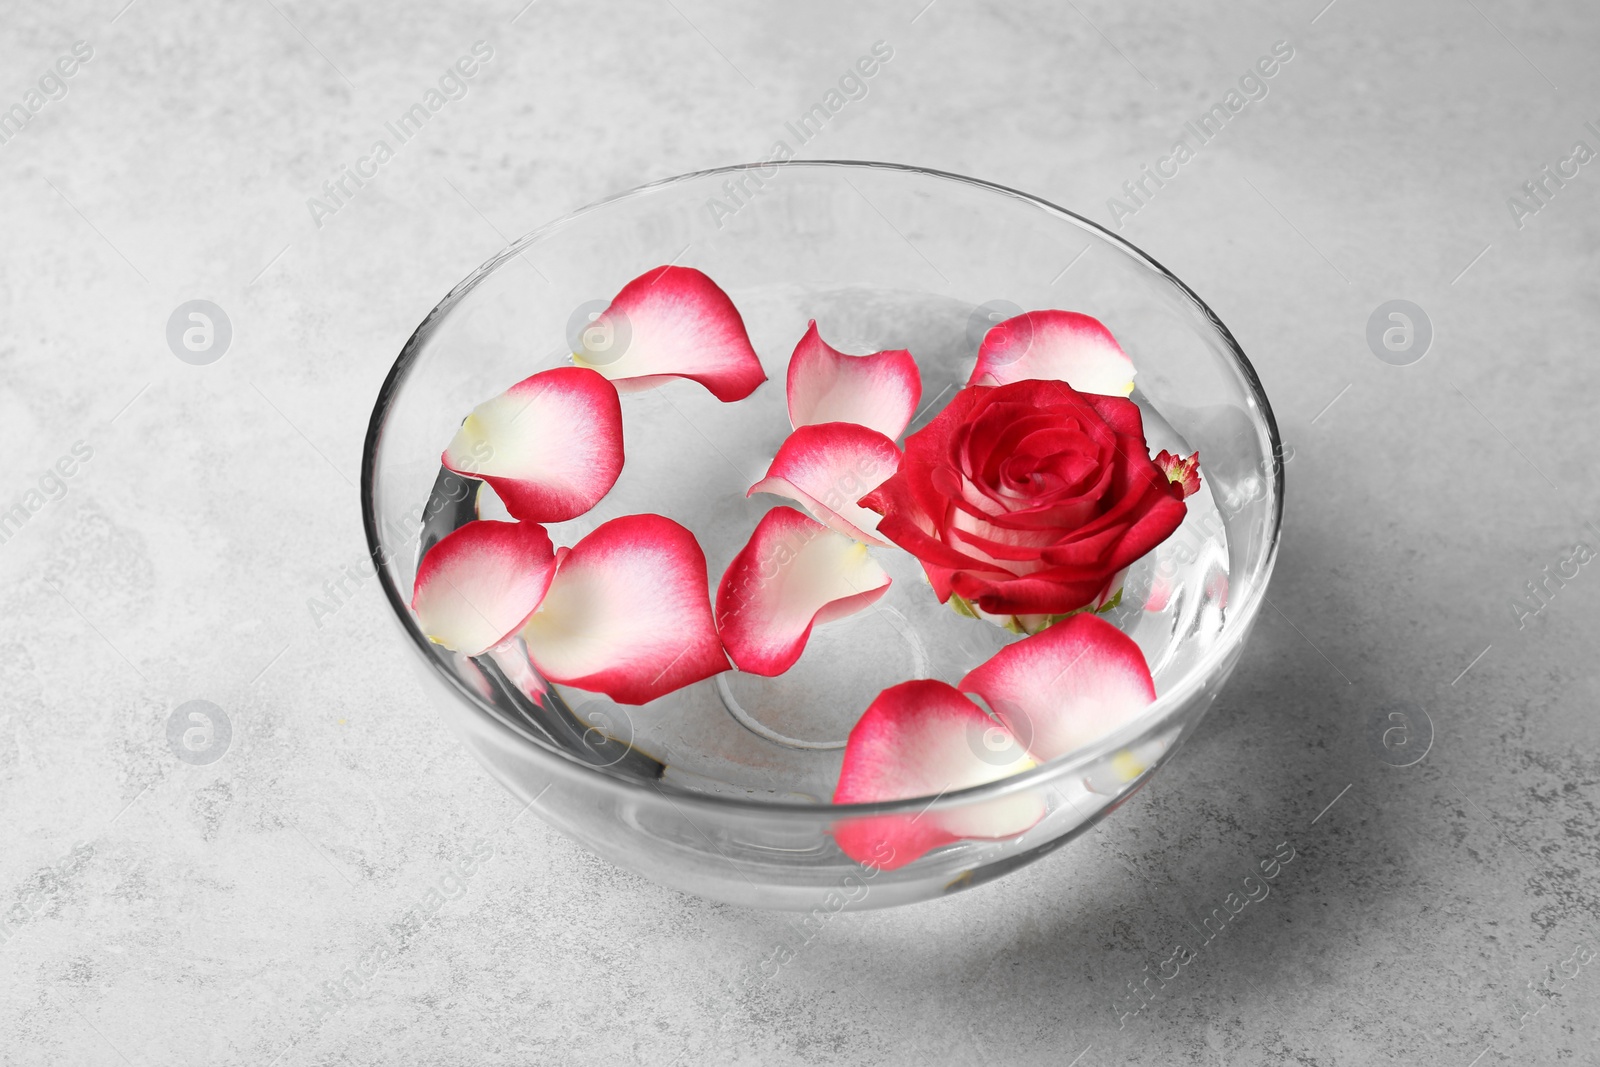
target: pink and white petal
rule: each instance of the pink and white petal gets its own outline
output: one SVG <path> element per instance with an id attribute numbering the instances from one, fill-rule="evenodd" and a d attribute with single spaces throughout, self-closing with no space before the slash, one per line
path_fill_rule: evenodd
<path id="1" fill-rule="evenodd" d="M 459 652 L 450 652 L 451 663 L 458 675 L 482 699 L 487 702 L 493 702 L 495 694 L 494 685 L 490 679 L 471 657 L 466 656 Z"/>
<path id="2" fill-rule="evenodd" d="M 604 693 L 620 703 L 642 704 L 729 668 L 712 617 L 706 559 L 692 532 L 659 514 L 628 515 L 602 524 L 562 555 L 556 575 L 538 611 L 522 627 L 521 635 L 533 663 L 549 681 Z"/>
<path id="3" fill-rule="evenodd" d="M 646 392 L 677 380 L 681 380 L 681 376 L 666 374 L 660 375 L 646 375 L 630 378 L 616 379 L 612 382 L 620 394 L 629 394 Z"/>
<path id="4" fill-rule="evenodd" d="M 1211 606 L 1220 611 L 1226 607 L 1229 589 L 1229 581 L 1227 573 L 1214 562 L 1206 575 L 1204 586 L 1205 595 Z"/>
<path id="5" fill-rule="evenodd" d="M 1159 555 L 1152 574 L 1151 587 L 1144 606 L 1144 611 L 1158 613 L 1167 609 L 1177 588 L 1178 565 L 1174 554 Z"/>
<path id="6" fill-rule="evenodd" d="M 905 682 L 882 691 L 855 725 L 848 739 L 834 803 L 874 803 L 938 796 L 999 780 L 1037 765 L 1013 735 L 952 686 L 934 679 Z M 962 839 L 1002 839 L 1017 836 L 1034 826 L 1046 811 L 1042 800 L 1034 793 L 1021 794 L 916 813 L 848 818 L 836 824 L 831 832 L 845 854 L 866 865 L 892 870 L 915 860 L 931 849 Z"/>
<path id="7" fill-rule="evenodd" d="M 554 552 L 547 531 L 537 524 L 472 521 L 442 538 L 423 558 L 418 568 L 411 605 L 423 633 L 432 641 L 469 656 L 479 655 L 514 633 L 539 606 L 555 574 Z"/>
<path id="8" fill-rule="evenodd" d="M 894 474 L 900 461 L 900 452 L 891 439 L 871 428 L 851 423 L 839 422 L 800 426 L 781 445 L 764 478 L 751 487 L 746 496 L 761 492 L 786 497 L 802 504 L 817 519 L 847 537 L 879 546 L 887 544 L 875 534 L 880 515 L 861 506 L 858 501 Z"/>
<path id="9" fill-rule="evenodd" d="M 1124 397 L 1132 391 L 1135 368 L 1108 329 L 1096 319 L 1084 314 L 1058 310 L 1044 310 L 1025 313 L 991 327 L 981 343 L 977 363 L 967 384 L 996 386 L 1029 379 L 1064 381 L 1079 392 Z"/>
<path id="10" fill-rule="evenodd" d="M 741 671 L 771 677 L 782 673 L 798 660 L 815 624 L 841 618 L 872 605 L 890 586 L 890 578 L 868 553 L 867 546 L 834 531 L 791 508 L 778 506 L 765 514 L 748 541 L 727 568 L 718 589 L 716 611 L 718 629 L 730 657 Z"/>
<path id="11" fill-rule="evenodd" d="M 899 437 L 913 416 L 921 394 L 920 372 L 912 355 L 906 350 L 883 351 L 863 356 L 851 356 L 832 348 L 821 339 L 814 319 L 790 358 L 786 381 L 788 408 L 792 425 L 797 429 L 807 425 L 835 422 L 855 423 L 873 429 L 891 439 Z"/>
<path id="12" fill-rule="evenodd" d="M 700 270 L 670 265 L 654 269 L 627 283 L 594 322 L 598 329 L 584 332 L 585 339 L 592 334 L 609 339 L 603 351 L 584 350 L 573 354 L 576 365 L 593 369 L 628 391 L 652 388 L 674 377 L 698 381 L 723 402 L 741 401 L 767 378 L 750 341 L 741 317 L 728 295 Z"/>
<path id="13" fill-rule="evenodd" d="M 1077 614 L 1006 647 L 964 677 L 958 686 L 963 692 L 978 695 L 1041 762 L 1057 758 L 1110 733 L 1138 717 L 1156 697 L 1153 679 L 1138 644 L 1111 624 L 1092 614 Z"/>
<path id="14" fill-rule="evenodd" d="M 518 637 L 512 636 L 489 650 L 487 654 L 501 671 L 507 680 L 535 705 L 543 706 L 549 691 L 548 685 L 534 669 L 524 645 Z"/>
<path id="15" fill-rule="evenodd" d="M 614 386 L 592 370 L 563 366 L 536 374 L 472 409 L 442 455 L 442 465 L 457 473 L 483 479 L 493 488 L 511 515 L 528 522 L 558 522 L 578 517 L 593 507 L 615 484 L 624 463 L 620 399 Z"/>

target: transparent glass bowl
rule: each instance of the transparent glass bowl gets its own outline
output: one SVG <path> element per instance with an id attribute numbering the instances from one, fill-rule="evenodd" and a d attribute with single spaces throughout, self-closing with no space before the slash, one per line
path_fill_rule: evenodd
<path id="1" fill-rule="evenodd" d="M 1058 848 L 1114 810 L 1170 756 L 1208 708 L 1235 663 L 1259 608 L 1276 555 L 1281 520 L 1284 458 L 1268 401 L 1250 364 L 1224 325 L 1188 287 L 1139 250 L 1079 216 L 1014 190 L 951 174 L 881 163 L 823 161 L 731 167 L 670 178 L 593 205 L 524 236 L 448 293 L 410 338 L 381 388 L 365 443 L 361 491 L 366 533 L 385 594 L 439 708 L 490 772 L 543 819 L 618 865 L 682 890 L 742 905 L 794 910 L 884 907 L 925 899 L 993 879 Z M 768 372 L 780 412 L 784 361 L 810 316 L 851 324 L 829 341 L 850 351 L 910 347 L 923 369 L 926 404 L 941 384 L 961 385 L 986 326 L 1019 310 L 1053 307 L 1084 311 L 1104 320 L 1136 363 L 1139 403 L 1159 413 L 1173 444 L 1200 451 L 1208 496 L 1197 537 L 1210 538 L 1220 558 L 1188 610 L 1144 617 L 1145 584 L 1113 620 L 1162 654 L 1152 660 L 1159 699 L 1138 721 L 1080 751 L 988 786 L 887 804 L 832 805 L 827 790 L 760 790 L 699 773 L 672 773 L 612 710 L 531 709 L 494 670 L 427 642 L 407 610 L 420 548 L 472 515 L 464 484 L 440 472 L 439 455 L 465 411 L 523 377 L 567 360 L 576 334 L 626 280 L 669 261 L 697 267 L 716 279 L 743 312 Z M 842 819 L 884 814 L 953 813 L 1024 793 L 1037 794 L 1049 813 L 1031 830 L 1011 840 L 957 842 L 896 869 L 865 869 L 839 851 L 828 831 Z M 695 423 L 719 413 L 687 383 L 660 402 L 628 410 L 627 418 L 678 419 L 647 428 L 682 439 L 691 463 L 712 461 L 716 431 Z M 871 698 L 821 681 L 801 698 L 841 737 Z M 753 525 L 740 515 L 720 537 L 696 527 L 709 555 L 712 586 Z M 721 675 L 722 699 L 750 676 Z M 553 531 L 557 543 L 570 543 L 584 530 Z M 766 456 L 787 424 L 771 426 Z M 815 746 L 837 763 L 837 745 Z"/>

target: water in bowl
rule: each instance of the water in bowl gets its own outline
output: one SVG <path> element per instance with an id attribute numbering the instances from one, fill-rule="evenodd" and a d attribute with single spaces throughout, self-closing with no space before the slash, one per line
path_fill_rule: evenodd
<path id="1" fill-rule="evenodd" d="M 815 628 L 800 660 L 780 677 L 766 678 L 731 670 L 641 706 L 619 705 L 603 695 L 556 685 L 542 702 L 530 701 L 504 668 L 488 657 L 455 666 L 471 675 L 481 695 L 549 744 L 612 774 L 655 780 L 663 788 L 781 801 L 826 802 L 831 798 L 849 730 L 880 690 L 908 679 L 935 678 L 951 683 L 1021 636 L 940 605 L 915 559 L 900 549 L 874 547 L 871 552 L 894 580 L 885 595 L 866 611 Z M 548 526 L 554 543 L 571 545 L 606 520 L 647 511 L 667 515 L 695 532 L 707 556 L 711 591 L 764 512 L 791 502 L 765 495 L 745 498 L 790 429 L 783 387 L 787 355 L 814 315 L 828 342 L 848 352 L 909 347 L 923 371 L 923 400 L 908 433 L 929 422 L 966 380 L 975 357 L 970 304 L 931 300 L 924 294 L 842 292 L 827 300 L 810 293 L 802 310 L 792 295 L 776 289 L 740 297 L 747 325 L 771 379 L 743 402 L 725 405 L 687 380 L 623 397 L 626 466 L 616 485 L 594 510 L 578 519 Z M 1139 642 L 1160 691 L 1186 672 L 1221 631 L 1228 598 L 1228 553 L 1224 523 L 1201 457 L 1202 484 L 1179 531 L 1128 571 L 1121 600 L 1103 616 Z M 463 493 L 455 475 L 442 471 L 434 495 L 460 503 L 439 507 L 420 541 L 424 552 L 445 533 L 475 518 L 508 518 L 487 485 Z M 1192 449 L 1138 390 L 1149 448 L 1187 455 Z M 566 352 L 550 352 L 528 372 L 565 362 Z"/>

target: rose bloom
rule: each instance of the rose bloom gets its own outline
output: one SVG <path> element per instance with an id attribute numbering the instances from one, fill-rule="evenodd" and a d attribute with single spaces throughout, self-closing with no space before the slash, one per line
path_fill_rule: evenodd
<path id="1" fill-rule="evenodd" d="M 1183 490 L 1149 458 L 1139 408 L 1127 398 L 1080 393 L 1061 381 L 1025 380 L 998 386 L 968 386 L 933 420 L 908 438 L 898 471 L 859 503 L 883 516 L 877 533 L 917 556 L 942 602 L 955 593 L 991 616 L 1059 615 L 1097 604 L 1125 569 L 1173 533 L 1185 517 Z"/>

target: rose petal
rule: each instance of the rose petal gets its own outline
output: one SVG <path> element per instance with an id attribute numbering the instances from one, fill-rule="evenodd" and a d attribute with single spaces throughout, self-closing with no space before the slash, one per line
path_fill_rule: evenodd
<path id="1" fill-rule="evenodd" d="M 923 428 L 909 436 L 897 472 L 860 501 L 862 506 L 885 517 L 877 525 L 878 534 L 910 552 L 925 564 L 962 567 L 971 559 L 939 542 L 934 518 L 946 515 L 949 495 L 935 488 L 925 473 L 940 468 L 956 434 L 983 391 L 964 388 Z M 940 593 L 941 600 L 948 596 L 948 590 Z"/>
<path id="2" fill-rule="evenodd" d="M 1186 514 L 1186 507 L 1181 500 L 1167 493 L 1161 493 L 1140 516 L 1122 530 L 1114 549 L 1102 556 L 1096 568 L 1097 572 L 1127 567 L 1161 544 L 1179 528 Z M 1043 551 L 1042 558 L 1049 564 L 1065 567 L 1080 563 L 1071 546 L 1060 545 Z M 1125 507 L 1109 513 L 1096 521 L 1110 531 L 1113 519 L 1124 518 L 1131 508 Z M 1094 522 L 1082 528 L 1085 543 L 1089 542 L 1094 533 L 1100 533 Z M 1123 501 L 1137 501 L 1141 499 L 1131 493 Z"/>
<path id="3" fill-rule="evenodd" d="M 831 530 L 790 507 L 776 507 L 763 516 L 747 544 L 731 562 L 720 583 L 717 598 L 717 625 L 729 655 L 740 670 L 769 677 L 780 674 L 798 661 L 815 623 L 838 619 L 868 607 L 887 590 L 891 579 L 868 554 L 867 546 Z"/>
<path id="4" fill-rule="evenodd" d="M 790 498 L 804 505 L 814 517 L 845 536 L 875 545 L 888 544 L 875 535 L 879 515 L 859 505 L 858 500 L 893 474 L 900 459 L 900 451 L 889 438 L 874 430 L 854 423 L 838 422 L 799 426 L 780 447 L 764 479 L 752 486 L 746 496 L 761 492 Z"/>
<path id="5" fill-rule="evenodd" d="M 628 515 L 604 523 L 560 556 L 557 573 L 538 611 L 521 627 L 530 660 L 550 681 L 604 693 L 620 703 L 640 704 L 729 668 L 713 622 L 705 556 L 691 532 L 663 515 Z"/>
<path id="6" fill-rule="evenodd" d="M 1151 587 L 1143 610 L 1158 613 L 1166 610 L 1177 587 L 1175 561 L 1171 559 L 1163 559 L 1157 565 L 1153 573 Z"/>
<path id="7" fill-rule="evenodd" d="M 480 698 L 487 702 L 493 702 L 495 697 L 494 684 L 473 659 L 458 652 L 450 652 L 452 666 L 461 680 L 471 687 Z"/>
<path id="8" fill-rule="evenodd" d="M 1051 760 L 1105 736 L 1139 715 L 1156 697 L 1153 680 L 1139 645 L 1113 625 L 1091 614 L 1077 614 L 1038 633 L 1006 647 L 963 678 L 958 688 L 980 697 L 1040 761 Z"/>
<path id="9" fill-rule="evenodd" d="M 807 425 L 834 422 L 849 422 L 872 428 L 890 439 L 897 438 L 912 418 L 921 394 L 920 372 L 910 352 L 903 350 L 883 351 L 863 356 L 853 356 L 837 351 L 821 339 L 814 319 L 792 355 L 787 370 L 787 398 L 791 423 L 796 429 Z"/>
<path id="10" fill-rule="evenodd" d="M 616 482 L 624 462 L 620 401 L 615 388 L 595 371 L 564 366 L 535 374 L 478 406 L 466 418 L 442 456 L 443 466 L 456 473 L 480 478 L 492 486 L 511 515 L 528 522 L 558 522 L 578 517 L 594 506 Z"/>
<path id="11" fill-rule="evenodd" d="M 1029 379 L 1064 381 L 1080 392 L 1125 396 L 1133 389 L 1134 366 L 1108 329 L 1093 316 L 1058 310 L 1028 312 L 993 326 L 982 340 L 976 365 L 967 384 L 998 385 Z"/>
<path id="12" fill-rule="evenodd" d="M 1104 578 L 1076 582 L 1069 576 L 1056 571 L 1047 570 L 1022 578 L 997 578 L 975 573 L 969 568 L 962 571 L 949 573 L 943 578 L 951 590 L 977 605 L 988 613 L 1001 617 L 1022 614 L 1060 614 L 1060 606 L 1064 603 L 1090 604 L 1104 587 Z"/>
<path id="13" fill-rule="evenodd" d="M 905 682 L 882 691 L 850 732 L 834 803 L 868 803 L 937 796 L 991 782 L 1036 766 L 1016 737 L 954 688 L 935 679 Z M 1046 810 L 1041 799 L 1031 792 L 917 814 L 860 817 L 839 822 L 831 832 L 844 852 L 860 863 L 889 870 L 908 864 L 931 849 L 963 838 L 998 839 L 1019 835 L 1037 823 Z"/>
<path id="14" fill-rule="evenodd" d="M 442 538 L 420 561 L 411 605 L 423 633 L 438 644 L 469 656 L 479 655 L 516 631 L 539 606 L 556 570 L 549 534 L 539 524 L 472 521 Z"/>
<path id="15" fill-rule="evenodd" d="M 514 636 L 489 650 L 487 654 L 511 684 L 536 706 L 544 706 L 549 692 L 548 684 L 535 670 L 528 657 L 526 649 L 522 642 Z"/>
<path id="16" fill-rule="evenodd" d="M 627 283 L 593 323 L 600 329 L 586 332 L 611 339 L 603 352 L 587 348 L 573 355 L 578 366 L 593 368 L 625 391 L 637 391 L 655 387 L 674 377 L 698 381 L 723 402 L 738 401 L 767 379 L 737 310 L 727 295 L 707 275 L 693 268 L 668 265 L 656 268 Z"/>

